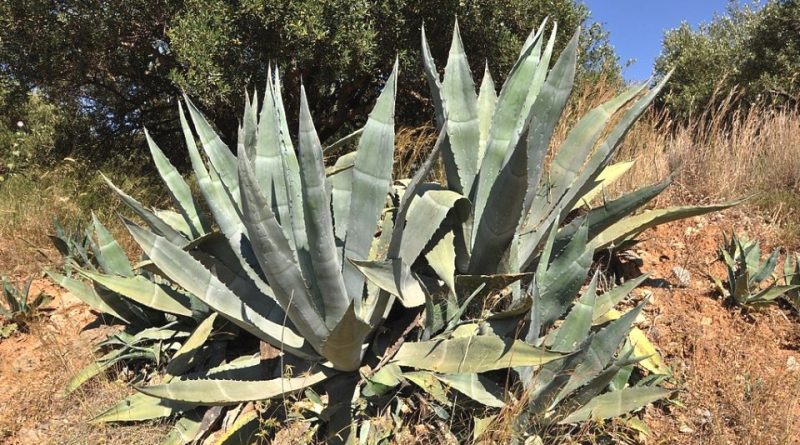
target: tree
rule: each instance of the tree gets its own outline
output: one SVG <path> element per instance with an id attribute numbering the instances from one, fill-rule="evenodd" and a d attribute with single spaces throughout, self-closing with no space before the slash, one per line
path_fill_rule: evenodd
<path id="1" fill-rule="evenodd" d="M 70 153 L 75 147 L 102 148 L 107 156 L 114 149 L 126 149 L 137 141 L 133 137 L 144 125 L 158 134 L 174 130 L 174 104 L 172 100 L 178 91 L 168 76 L 175 59 L 164 53 L 160 44 L 164 41 L 169 19 L 178 11 L 181 2 L 138 0 L 114 1 L 95 0 L 71 1 L 4 1 L 0 11 L 0 70 L 24 92 L 37 91 L 66 113 L 81 118 L 69 120 L 59 128 L 59 150 Z"/>
<path id="2" fill-rule="evenodd" d="M 430 36 L 448 35 L 454 16 L 458 16 L 465 45 L 472 55 L 473 76 L 480 80 L 486 59 L 493 59 L 492 74 L 501 81 L 516 58 L 516 52 L 530 31 L 548 15 L 563 29 L 572 30 L 588 20 L 588 9 L 569 0 L 518 1 L 514 0 L 425 2 L 421 1 L 387 1 L 353 2 L 349 0 L 283 0 L 268 2 L 243 0 L 236 9 L 224 0 L 198 1 L 191 0 L 176 18 L 169 33 L 171 45 L 181 66 L 171 77 L 207 108 L 219 110 L 242 106 L 242 91 L 249 86 L 263 84 L 268 59 L 283 67 L 290 97 L 287 103 L 295 104 L 300 79 L 312 87 L 310 98 L 323 137 L 330 137 L 347 122 L 364 118 L 392 64 L 395 55 L 400 59 L 401 73 L 399 111 L 405 123 L 417 123 L 431 118 L 432 109 L 427 103 L 425 82 L 421 68 L 420 30 L 423 20 Z M 584 33 L 584 66 L 592 70 L 616 65 L 613 53 L 604 52 L 610 47 L 601 28 L 596 26 Z M 432 41 L 433 55 L 443 67 L 450 41 Z M 569 31 L 559 34 L 558 48 L 563 47 L 571 36 Z"/>
<path id="3" fill-rule="evenodd" d="M 777 94 L 783 98 L 792 98 L 796 101 L 800 91 L 800 0 L 784 0 L 769 2 L 759 14 L 758 19 L 753 23 L 747 45 L 749 49 L 747 57 L 742 63 L 740 83 L 750 85 L 755 92 Z"/>
<path id="4" fill-rule="evenodd" d="M 571 0 L 446 0 L 438 3 L 419 0 L 324 0 L 239 0 L 87 0 L 83 1 L 7 0 L 0 8 L 0 70 L 26 93 L 35 90 L 69 114 L 82 117 L 80 127 L 62 128 L 60 146 L 64 151 L 76 146 L 91 147 L 94 154 L 103 157 L 133 147 L 142 147 L 141 129 L 146 126 L 168 150 L 181 144 L 173 101 L 184 90 L 227 136 L 235 135 L 245 90 L 261 89 L 265 82 L 269 63 L 280 67 L 286 89 L 289 116 L 294 116 L 301 79 L 306 85 L 321 137 L 332 138 L 365 118 L 396 56 L 400 61 L 401 75 L 398 109 L 401 123 L 413 125 L 431 120 L 432 113 L 421 68 L 420 31 L 423 19 L 430 36 L 447 35 L 457 15 L 477 82 L 483 74 L 484 60 L 493 60 L 490 70 L 498 85 L 510 68 L 522 41 L 547 15 L 561 27 L 557 49 L 563 48 L 573 29 L 584 24 L 581 65 L 586 73 L 618 69 L 617 60 L 601 26 L 588 23 L 588 8 Z M 442 67 L 447 57 L 448 41 L 431 41 L 433 54 Z"/>
<path id="5" fill-rule="evenodd" d="M 40 163 L 49 157 L 54 147 L 56 128 L 63 120 L 65 116 L 57 110 L 55 106 L 45 101 L 42 95 L 34 92 L 21 96 L 14 96 L 21 90 L 9 80 L 0 78 L 0 109 L 0 148 L 0 183 L 4 182 L 8 177 L 24 170 L 30 163 Z"/>
<path id="6" fill-rule="evenodd" d="M 694 30 L 686 23 L 665 34 L 661 55 L 656 59 L 655 71 L 662 76 L 674 68 L 674 73 L 661 100 L 673 111 L 685 117 L 704 110 L 715 98 L 722 100 L 733 88 L 738 88 L 742 99 L 748 103 L 772 94 L 772 99 L 780 101 L 790 98 L 795 98 L 800 91 L 798 74 L 800 70 L 800 2 L 796 0 L 771 0 L 762 6 L 757 2 L 750 4 L 730 3 L 726 15 L 718 15 L 710 22 Z"/>

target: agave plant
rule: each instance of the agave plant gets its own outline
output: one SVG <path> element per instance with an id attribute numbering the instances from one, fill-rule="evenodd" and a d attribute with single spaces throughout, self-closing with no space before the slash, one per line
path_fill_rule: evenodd
<path id="1" fill-rule="evenodd" d="M 784 284 L 788 286 L 796 286 L 796 288 L 789 291 L 785 294 L 785 298 L 793 305 L 796 310 L 800 310 L 800 255 L 796 254 L 794 256 L 794 263 L 792 260 L 792 255 L 787 255 L 784 265 Z"/>
<path id="2" fill-rule="evenodd" d="M 109 337 L 99 342 L 95 347 L 99 357 L 75 375 L 67 385 L 67 393 L 72 392 L 92 378 L 122 362 L 128 363 L 137 362 L 137 367 L 145 373 L 148 369 L 145 363 L 160 368 L 173 357 L 180 357 L 182 346 L 203 321 L 211 318 L 207 307 L 192 296 L 181 291 L 156 275 L 131 264 L 123 250 L 104 225 L 92 214 L 92 226 L 82 232 L 80 244 L 68 243 L 75 236 L 64 236 L 64 230 L 57 223 L 55 245 L 73 245 L 71 249 L 58 249 L 65 254 L 66 271 L 64 275 L 51 271 L 46 272 L 51 280 L 68 290 L 95 310 L 109 323 L 121 323 L 124 327 L 122 331 L 112 333 Z M 145 380 L 148 376 L 140 373 L 133 380 Z"/>
<path id="3" fill-rule="evenodd" d="M 599 329 L 592 323 L 598 315 L 591 289 L 573 306 L 574 299 L 585 282 L 596 250 L 624 245 L 643 231 L 656 225 L 727 208 L 736 202 L 707 206 L 677 207 L 635 213 L 667 187 L 671 178 L 589 207 L 595 197 L 630 167 L 630 163 L 612 164 L 616 152 L 628 131 L 663 87 L 669 76 L 651 88 L 646 84 L 629 87 L 618 96 L 585 114 L 574 126 L 546 163 L 556 127 L 568 102 L 576 70 L 578 31 L 550 69 L 556 30 L 554 25 L 547 39 L 544 24 L 530 35 L 498 95 L 487 67 L 477 93 L 456 24 L 443 79 L 439 75 L 422 31 L 423 56 L 439 129 L 448 136 L 441 149 L 448 191 L 472 202 L 469 214 L 443 216 L 450 231 L 437 234 L 424 254 L 428 264 L 456 295 L 461 285 L 479 276 L 520 276 L 511 293 L 510 307 L 524 320 L 526 342 L 536 345 L 557 345 L 559 351 L 572 353 L 571 358 L 552 362 L 536 375 L 527 369 L 520 373 L 531 394 L 531 411 L 549 418 L 570 392 L 593 387 L 579 398 L 581 409 L 561 421 L 580 420 L 603 403 L 613 406 L 616 400 L 645 403 L 666 394 L 661 388 L 632 388 L 597 396 L 608 384 L 586 385 L 590 378 L 617 376 L 612 370 L 626 369 L 643 357 L 629 354 L 612 361 L 623 337 L 611 333 L 624 332 L 632 343 L 651 349 L 641 332 L 630 327 L 641 306 L 627 314 L 611 313 L 618 319 Z M 602 362 L 586 364 L 587 358 L 597 354 L 594 348 L 605 348 Z M 568 338 L 570 343 L 562 343 L 555 338 Z"/>
<path id="4" fill-rule="evenodd" d="M 281 360 L 268 372 L 253 375 L 252 357 L 222 358 L 205 372 L 170 377 L 159 385 L 139 386 L 139 392 L 101 415 L 101 420 L 138 420 L 185 412 L 196 406 L 233 405 L 277 397 L 320 385 L 327 395 L 327 434 L 333 442 L 348 437 L 352 420 L 351 399 L 359 386 L 365 395 L 376 394 L 374 383 L 392 369 L 411 367 L 437 373 L 438 378 L 478 379 L 478 373 L 514 366 L 538 366 L 563 356 L 518 340 L 488 332 L 454 335 L 456 317 L 446 326 L 430 326 L 430 333 L 441 336 L 435 341 L 406 342 L 398 349 L 390 349 L 402 336 L 426 303 L 427 293 L 408 265 L 413 264 L 436 229 L 429 219 L 412 219 L 411 210 L 434 204 L 447 213 L 465 201 L 438 201 L 436 193 L 424 193 L 423 181 L 437 158 L 431 156 L 415 177 L 392 187 L 391 175 L 394 144 L 394 109 L 397 69 L 396 65 L 364 128 L 352 137 L 358 137 L 358 150 L 339 159 L 326 173 L 320 145 L 302 88 L 297 149 L 289 138 L 277 71 L 271 76 L 259 108 L 256 94 L 247 99 L 235 157 L 190 100 L 186 100 L 194 131 L 185 117 L 182 104 L 179 111 L 198 187 L 219 230 L 213 232 L 187 185 L 152 140 L 148 140 L 157 167 L 172 196 L 177 212 L 151 211 L 140 205 L 136 200 L 110 184 L 120 197 L 147 223 L 148 230 L 126 220 L 127 227 L 148 258 L 138 269 L 151 270 L 155 281 L 138 283 L 152 290 L 157 277 L 171 283 L 247 333 L 280 352 Z M 183 417 L 182 430 L 199 431 L 199 418 Z M 112 281 L 100 282 L 93 273 L 82 274 L 107 288 Z M 443 132 L 437 146 L 446 138 Z"/>
<path id="5" fill-rule="evenodd" d="M 0 279 L 2 286 L 2 292 L 6 307 L 0 304 L 0 339 L 9 337 L 16 332 L 25 330 L 31 322 L 41 314 L 42 308 L 52 301 L 52 296 L 41 291 L 32 301 L 29 301 L 31 285 L 34 277 L 30 277 L 21 287 L 16 286 L 4 276 Z"/>
<path id="6" fill-rule="evenodd" d="M 775 248 L 766 260 L 762 263 L 760 245 L 757 240 L 752 240 L 732 234 L 730 239 L 724 238 L 723 246 L 720 250 L 720 256 L 727 269 L 727 282 L 725 287 L 719 278 L 713 277 L 715 284 L 720 291 L 732 304 L 740 306 L 758 306 L 772 303 L 778 298 L 798 289 L 799 285 L 792 282 L 791 275 L 787 275 L 787 285 L 778 285 L 778 280 L 773 279 L 771 283 L 766 283 L 775 271 L 779 258 L 779 249 Z M 787 264 L 792 263 L 787 257 Z"/>
<path id="7" fill-rule="evenodd" d="M 633 214 L 667 187 L 670 179 L 602 203 L 580 214 L 577 210 L 588 205 L 605 186 L 622 175 L 631 163 L 612 164 L 616 152 L 628 131 L 660 91 L 669 76 L 651 89 L 645 84 L 630 87 L 618 96 L 590 111 L 572 128 L 548 165 L 545 161 L 556 126 L 567 103 L 574 82 L 579 32 L 575 35 L 551 69 L 550 64 L 557 28 L 553 25 L 549 38 L 545 39 L 544 24 L 529 37 L 498 96 L 487 66 L 478 94 L 473 81 L 456 24 L 443 80 L 439 77 L 423 31 L 423 53 L 438 125 L 448 136 L 442 152 L 447 180 L 447 188 L 468 198 L 473 205 L 471 213 L 456 235 L 456 271 L 460 274 L 482 274 L 532 272 L 539 261 L 541 248 L 549 233 L 555 231 L 555 253 L 574 240 L 584 238 L 581 263 L 586 264 L 594 250 L 617 245 L 656 225 L 729 207 L 732 203 L 710 206 L 668 208 Z"/>
<path id="8" fill-rule="evenodd" d="M 82 267 L 95 269 L 95 265 L 92 256 L 92 240 L 90 228 L 83 228 L 80 222 L 72 227 L 65 228 L 58 219 L 54 219 L 53 224 L 55 233 L 50 236 L 52 243 L 65 260 L 65 271 L 69 273 L 72 264 L 76 264 Z"/>
<path id="9" fill-rule="evenodd" d="M 667 371 L 643 333 L 632 326 L 644 303 L 625 315 L 613 309 L 643 278 L 605 293 L 598 292 L 596 279 L 582 292 L 595 250 L 624 242 L 652 225 L 729 206 L 669 208 L 630 215 L 668 185 L 668 181 L 628 194 L 587 211 L 577 212 L 626 168 L 609 163 L 621 138 L 660 88 L 635 87 L 581 119 L 547 169 L 543 160 L 573 81 L 578 39 L 574 38 L 550 70 L 555 28 L 544 47 L 544 24 L 528 40 L 498 97 L 488 73 L 476 95 L 456 26 L 444 80 L 440 81 L 423 37 L 423 48 L 440 130 L 433 152 L 412 178 L 392 181 L 396 65 L 364 127 L 343 140 L 358 141 L 358 147 L 327 168 L 302 87 L 296 148 L 289 133 L 277 70 L 271 71 L 262 99 L 248 96 L 234 154 L 188 98 L 178 109 L 196 182 L 210 215 L 148 134 L 148 145 L 177 210 L 150 210 L 109 182 L 113 190 L 148 226 L 124 222 L 147 258 L 134 266 L 80 272 L 95 285 L 82 293 L 101 311 L 127 321 L 131 305 L 184 327 L 187 316 L 170 312 L 163 305 L 176 302 L 206 316 L 195 318 L 191 333 L 170 336 L 167 374 L 101 415 L 100 421 L 131 421 L 182 414 L 169 443 L 192 442 L 221 411 L 196 407 L 233 406 L 285 396 L 305 389 L 330 442 L 353 438 L 357 396 L 369 401 L 407 387 L 419 388 L 443 405 L 450 389 L 495 409 L 521 401 L 526 408 L 515 430 L 522 439 L 533 423 L 571 423 L 623 414 L 671 393 L 656 385 Z M 154 333 L 146 329 L 112 341 L 136 352 Z M 447 174 L 447 186 L 425 181 L 440 154 Z M 240 432 L 258 425 L 259 418 L 251 410 L 233 423 Z M 235 340 L 214 348 L 207 342 L 221 333 L 223 319 Z M 524 383 L 525 392 L 516 392 L 505 376 Z M 255 339 L 269 352 L 262 360 Z M 194 363 L 171 371 L 170 363 Z M 512 369 L 501 378 L 489 371 Z M 245 412 L 244 408 L 230 408 L 228 415 Z M 113 243 L 97 239 L 100 250 Z"/>

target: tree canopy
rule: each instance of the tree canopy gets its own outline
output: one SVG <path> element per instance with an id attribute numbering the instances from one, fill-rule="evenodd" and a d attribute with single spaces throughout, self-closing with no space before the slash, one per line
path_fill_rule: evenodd
<path id="1" fill-rule="evenodd" d="M 657 73 L 664 75 L 671 69 L 675 70 L 662 101 L 674 112 L 686 116 L 702 111 L 714 98 L 723 99 L 733 88 L 738 88 L 742 98 L 746 103 L 762 99 L 777 102 L 796 101 L 800 90 L 800 0 L 771 0 L 762 5 L 758 1 L 751 4 L 730 3 L 727 14 L 717 16 L 710 22 L 694 29 L 686 23 L 665 34 L 661 55 L 657 59 L 655 68 Z"/>
<path id="2" fill-rule="evenodd" d="M 384 1 L 316 0 L 202 0 L 89 0 L 85 1 L 9 0 L 0 5 L 0 73 L 7 82 L 8 97 L 26 98 L 32 91 L 55 106 L 58 112 L 70 118 L 60 120 L 56 145 L 62 153 L 82 148 L 87 156 L 102 157 L 141 147 L 141 129 L 147 127 L 169 150 L 180 145 L 175 100 L 184 90 L 226 135 L 234 135 L 245 92 L 265 84 L 269 64 L 281 68 L 289 107 L 296 107 L 300 81 L 305 83 L 321 136 L 334 137 L 365 117 L 396 57 L 400 60 L 401 74 L 398 109 L 402 122 L 411 125 L 427 121 L 433 116 L 421 67 L 420 29 L 424 21 L 435 59 L 444 67 L 453 19 L 457 16 L 476 80 L 480 79 L 486 59 L 496 82 L 502 82 L 527 34 L 547 16 L 560 27 L 557 51 L 564 46 L 574 30 L 583 24 L 581 66 L 586 76 L 606 69 L 618 77 L 619 69 L 616 57 L 601 26 L 590 22 L 587 7 L 571 0 L 448 0 L 436 3 L 419 0 Z M 12 106 L 4 103 L 7 126 L 16 121 Z"/>

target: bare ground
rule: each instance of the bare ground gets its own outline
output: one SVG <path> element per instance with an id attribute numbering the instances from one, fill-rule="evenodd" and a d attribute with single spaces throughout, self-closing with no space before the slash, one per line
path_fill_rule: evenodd
<path id="1" fill-rule="evenodd" d="M 758 312 L 746 312 L 724 306 L 707 275 L 723 276 L 724 268 L 716 259 L 716 250 L 724 233 L 736 228 L 766 240 L 761 246 L 765 251 L 775 236 L 772 229 L 761 222 L 746 219 L 740 211 L 730 210 L 722 217 L 701 217 L 664 226 L 648 232 L 649 239 L 640 245 L 644 261 L 643 271 L 652 273 L 652 278 L 676 282 L 672 269 L 677 265 L 689 270 L 692 278 L 687 289 L 646 288 L 654 293 L 648 335 L 655 343 L 683 385 L 677 404 L 648 409 L 647 420 L 652 432 L 649 443 L 712 444 L 800 444 L 800 324 L 797 315 L 786 309 L 773 306 Z"/>
<path id="2" fill-rule="evenodd" d="M 103 337 L 111 327 L 104 326 L 83 329 L 97 318 L 87 307 L 69 293 L 65 293 L 44 278 L 33 282 L 31 295 L 44 291 L 56 297 L 50 305 L 52 310 L 46 318 L 34 324 L 29 332 L 0 341 L 0 433 L 0 443 L 11 445 L 50 444 L 152 444 L 155 437 L 163 436 L 169 427 L 163 424 L 147 424 L 132 426 L 109 426 L 92 424 L 90 419 L 132 391 L 123 382 L 100 378 L 67 397 L 63 391 L 69 379 L 93 358 L 92 344 Z"/>

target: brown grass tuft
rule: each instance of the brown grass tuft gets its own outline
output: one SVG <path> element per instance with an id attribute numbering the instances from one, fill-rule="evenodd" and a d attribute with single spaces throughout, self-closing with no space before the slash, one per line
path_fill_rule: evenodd
<path id="1" fill-rule="evenodd" d="M 650 113 L 631 132 L 620 155 L 627 158 L 640 158 L 644 160 L 634 171 L 632 177 L 653 180 L 674 170 L 678 173 L 678 184 L 709 200 L 723 199 L 755 192 L 773 192 L 783 190 L 800 192 L 800 110 L 787 108 L 776 109 L 758 105 L 748 110 L 728 110 L 724 108 L 706 115 L 701 119 L 687 123 L 675 122 L 663 113 Z"/>
<path id="2" fill-rule="evenodd" d="M 619 192 L 654 183 L 675 172 L 675 183 L 667 194 L 659 200 L 658 205 L 672 205 L 694 203 L 708 203 L 737 198 L 752 197 L 744 208 L 763 214 L 767 220 L 783 229 L 784 244 L 796 246 L 800 240 L 800 223 L 794 215 L 800 208 L 800 108 L 772 108 L 758 104 L 749 109 L 729 108 L 729 101 L 720 107 L 706 112 L 701 118 L 688 122 L 673 121 L 667 114 L 650 111 L 631 131 L 617 156 L 619 160 L 634 159 L 636 163 L 630 172 L 621 179 L 613 191 Z"/>
<path id="3" fill-rule="evenodd" d="M 397 132 L 395 143 L 396 147 L 395 154 L 393 178 L 407 178 L 411 177 L 427 158 L 435 143 L 437 136 L 436 129 L 428 125 L 416 128 L 404 127 Z M 442 168 L 435 168 L 432 180 L 444 182 L 444 174 Z"/>
<path id="4" fill-rule="evenodd" d="M 28 275 L 61 262 L 60 256 L 47 236 L 54 233 L 53 222 L 55 217 L 66 227 L 71 227 L 80 222 L 85 227 L 91 220 L 91 211 L 95 212 L 129 254 L 133 255 L 137 250 L 117 216 L 118 212 L 130 217 L 131 213 L 104 183 L 98 171 L 76 162 L 66 161 L 57 167 L 47 170 L 31 170 L 0 183 L 0 271 L 9 275 Z M 103 172 L 118 186 L 146 205 L 169 206 L 167 193 L 157 177 L 130 175 L 121 168 L 111 167 Z"/>

